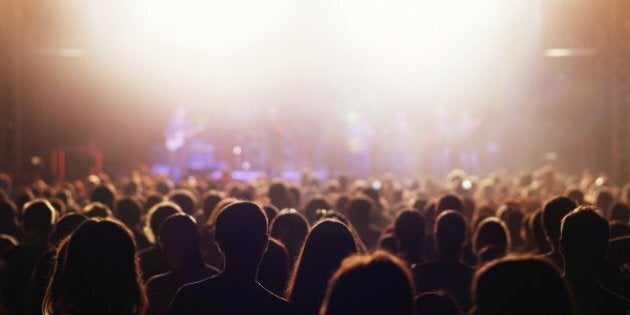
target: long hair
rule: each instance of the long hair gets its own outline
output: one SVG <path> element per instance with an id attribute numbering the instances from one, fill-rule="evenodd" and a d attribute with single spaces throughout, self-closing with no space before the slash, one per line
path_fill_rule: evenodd
<path id="1" fill-rule="evenodd" d="M 132 234 L 124 225 L 116 221 L 106 219 L 101 221 L 93 220 L 87 221 L 79 227 L 73 235 L 60 244 L 53 274 L 44 300 L 43 309 L 43 314 L 111 314 L 142 315 L 146 313 L 147 305 L 147 299 L 144 287 L 141 279 L 137 260 L 135 242 Z"/>
<path id="2" fill-rule="evenodd" d="M 347 226 L 336 220 L 327 219 L 316 224 L 311 230 L 308 235 L 296 264 L 296 271 L 288 288 L 287 296 L 290 301 L 301 307 L 306 314 L 316 314 L 325 294 L 328 281 L 345 258 L 357 253 L 358 249 L 354 238 Z"/>

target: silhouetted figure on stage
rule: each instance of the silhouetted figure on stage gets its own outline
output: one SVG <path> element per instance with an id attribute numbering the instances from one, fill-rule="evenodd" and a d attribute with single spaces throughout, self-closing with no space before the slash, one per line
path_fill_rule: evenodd
<path id="1" fill-rule="evenodd" d="M 441 213 L 436 220 L 435 229 L 435 237 L 438 256 L 436 260 L 415 265 L 412 270 L 414 275 L 417 292 L 421 293 L 430 291 L 443 290 L 448 292 L 454 296 L 462 309 L 467 309 L 470 301 L 470 285 L 474 271 L 472 267 L 462 262 L 460 257 L 463 243 L 466 239 L 467 229 L 466 221 L 462 214 L 456 211 L 450 210 Z"/>
<path id="2" fill-rule="evenodd" d="M 558 269 L 562 270 L 564 265 L 560 251 L 559 243 L 561 222 L 563 217 L 569 213 L 577 207 L 576 203 L 572 200 L 566 197 L 557 197 L 545 203 L 542 212 L 542 222 L 546 237 L 550 247 L 551 247 L 551 251 L 545 254 L 543 257 L 548 259 L 555 264 Z"/>
<path id="3" fill-rule="evenodd" d="M 196 223 L 192 217 L 182 214 L 174 214 L 164 221 L 159 229 L 160 237 L 160 245 L 173 270 L 168 272 L 151 277 L 147 283 L 147 293 L 149 300 L 149 314 L 167 314 L 170 304 L 178 289 L 186 284 L 199 281 L 218 274 L 218 270 L 204 263 L 199 247 L 200 241 Z"/>
<path id="4" fill-rule="evenodd" d="M 599 283 L 598 276 L 604 265 L 608 247 L 610 228 L 608 223 L 604 217 L 598 213 L 596 208 L 582 206 L 565 216 L 562 222 L 560 242 L 560 247 L 564 260 L 564 277 L 569 283 L 573 293 L 578 311 L 580 315 L 601 314 L 625 314 L 630 308 L 630 301 L 626 300 L 605 288 Z"/>
<path id="5" fill-rule="evenodd" d="M 267 247 L 268 241 L 267 220 L 265 214 L 258 205 L 250 202 L 236 202 L 223 209 L 218 216 L 216 222 L 215 239 L 225 258 L 225 268 L 219 275 L 202 281 L 184 286 L 177 293 L 171 305 L 169 314 L 208 314 L 225 315 L 264 314 L 275 315 L 292 314 L 292 306 L 285 300 L 271 293 L 256 281 L 259 264 Z"/>

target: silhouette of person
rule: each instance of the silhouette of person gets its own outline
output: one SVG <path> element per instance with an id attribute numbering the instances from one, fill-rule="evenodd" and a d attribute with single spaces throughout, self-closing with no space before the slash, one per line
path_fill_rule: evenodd
<path id="1" fill-rule="evenodd" d="M 353 256 L 346 258 L 331 279 L 329 283 L 325 298 L 320 310 L 320 315 L 345 315 L 350 314 L 373 315 L 389 314 L 394 315 L 409 315 L 414 314 L 413 305 L 414 290 L 409 271 L 403 262 L 394 256 L 380 250 L 371 255 L 361 256 Z"/>
<path id="2" fill-rule="evenodd" d="M 399 213 L 394 224 L 394 235 L 398 241 L 400 247 L 399 250 L 399 256 L 406 261 L 409 266 L 422 262 L 422 256 L 420 252 L 421 248 L 421 244 L 425 235 L 425 219 L 419 211 L 408 209 Z"/>
<path id="3" fill-rule="evenodd" d="M 135 238 L 138 250 L 143 250 L 151 245 L 146 236 L 142 231 L 140 227 L 140 223 L 142 214 L 142 204 L 132 197 L 124 197 L 116 202 L 116 212 L 115 216 L 131 230 Z"/>
<path id="4" fill-rule="evenodd" d="M 551 251 L 542 256 L 553 262 L 558 269 L 562 270 L 563 266 L 563 262 L 559 247 L 560 229 L 562 218 L 577 207 L 576 203 L 572 200 L 566 197 L 556 197 L 545 203 L 542 212 L 542 223 L 547 240 L 547 241 L 551 249 Z"/>
<path id="5" fill-rule="evenodd" d="M 23 242 L 5 253 L 4 258 L 6 263 L 5 278 L 2 291 L 6 305 L 9 309 L 10 314 L 23 314 L 24 308 L 24 302 L 26 298 L 31 275 L 36 266 L 38 259 L 50 246 L 48 242 L 50 232 L 55 218 L 56 212 L 50 203 L 43 199 L 36 199 L 25 204 L 23 218 L 22 226 L 24 233 Z"/>
<path id="6" fill-rule="evenodd" d="M 292 306 L 285 300 L 271 293 L 256 281 L 258 268 L 268 244 L 269 239 L 267 218 L 259 206 L 250 202 L 235 202 L 224 208 L 218 215 L 216 220 L 215 239 L 225 258 L 225 268 L 219 275 L 199 282 L 183 286 L 177 293 L 170 307 L 169 314 L 216 314 L 220 315 L 271 314 L 277 315 L 292 314 Z"/>
<path id="7" fill-rule="evenodd" d="M 66 241 L 61 244 L 55 266 L 55 270 L 45 297 L 43 309 L 44 314 L 144 314 L 146 310 L 147 300 L 136 258 L 136 252 L 133 234 L 121 223 L 107 219 L 99 221 L 93 219 L 85 222 Z"/>
<path id="8" fill-rule="evenodd" d="M 171 270 L 171 266 L 159 245 L 159 229 L 162 223 L 170 216 L 179 213 L 183 213 L 181 209 L 177 205 L 172 202 L 161 202 L 153 207 L 149 212 L 147 220 L 149 224 L 147 231 L 157 243 L 139 252 L 140 264 L 143 278 L 146 282 L 151 277 L 158 274 L 164 273 Z"/>
<path id="9" fill-rule="evenodd" d="M 549 262 L 541 258 L 527 257 L 516 258 L 512 257 L 500 259 L 489 263 L 477 271 L 473 286 L 473 296 L 474 306 L 469 314 L 473 315 L 490 314 L 512 314 L 517 315 L 524 314 L 574 314 L 573 305 L 568 290 L 557 269 Z"/>
<path id="10" fill-rule="evenodd" d="M 289 253 L 290 265 L 290 270 L 299 254 L 309 229 L 309 224 L 302 214 L 293 209 L 283 209 L 276 217 L 272 223 L 270 229 L 272 237 L 283 243 Z"/>
<path id="11" fill-rule="evenodd" d="M 204 263 L 199 247 L 200 243 L 199 233 L 197 229 L 197 225 L 193 218 L 184 214 L 174 214 L 167 218 L 161 225 L 159 232 L 159 242 L 163 252 L 172 267 L 171 271 L 151 277 L 146 284 L 149 301 L 149 314 L 167 314 L 170 303 L 178 289 L 186 284 L 199 281 L 218 274 L 218 270 Z"/>
<path id="12" fill-rule="evenodd" d="M 581 206 L 563 218 L 561 228 L 560 249 L 564 259 L 564 277 L 568 282 L 572 290 L 579 313 L 584 315 L 593 314 L 625 314 L 630 308 L 630 302 L 603 287 L 599 282 L 598 276 L 603 266 L 607 254 L 610 230 L 609 224 L 595 207 Z"/>
<path id="13" fill-rule="evenodd" d="M 0 198 L 0 234 L 5 234 L 11 236 L 19 241 L 22 239 L 23 235 L 18 222 L 18 211 L 16 205 L 11 201 L 7 199 Z"/>
<path id="14" fill-rule="evenodd" d="M 433 261 L 426 262 L 413 266 L 413 271 L 417 292 L 421 293 L 430 291 L 443 290 L 453 295 L 462 309 L 468 309 L 470 298 L 470 285 L 474 271 L 472 267 L 466 264 L 461 261 L 461 252 L 463 243 L 466 239 L 467 229 L 467 224 L 465 219 L 461 213 L 453 210 L 448 210 L 443 212 L 437 217 L 434 232 L 438 258 Z"/>
<path id="15" fill-rule="evenodd" d="M 325 219 L 314 226 L 308 234 L 296 265 L 296 269 L 287 291 L 287 298 L 300 309 L 300 313 L 306 315 L 316 315 L 326 292 L 328 282 L 343 260 L 349 256 L 357 253 L 358 249 L 352 232 L 342 223 L 336 220 Z"/>
<path id="16" fill-rule="evenodd" d="M 489 261 L 500 258 L 506 255 L 510 246 L 510 238 L 504 223 L 496 218 L 486 218 L 478 226 L 473 238 L 473 246 L 478 258 L 479 263 L 483 264 Z M 490 248 L 495 248 L 491 250 Z"/>
<path id="17" fill-rule="evenodd" d="M 353 198 L 349 203 L 347 210 L 348 214 L 348 218 L 365 246 L 370 250 L 374 249 L 376 246 L 380 237 L 380 232 L 371 222 L 371 217 L 374 206 L 372 201 L 366 197 L 361 196 Z"/>
<path id="18" fill-rule="evenodd" d="M 257 280 L 261 285 L 273 293 L 279 296 L 283 295 L 285 291 L 289 274 L 289 254 L 285 247 L 281 242 L 270 237 L 267 249 L 260 265 Z"/>
<path id="19" fill-rule="evenodd" d="M 542 222 L 542 209 L 537 210 L 530 216 L 528 226 L 534 244 L 532 252 L 533 254 L 542 255 L 548 253 L 551 249 L 549 244 L 546 238 Z"/>
<path id="20" fill-rule="evenodd" d="M 458 307 L 457 302 L 453 296 L 447 292 L 443 291 L 436 291 L 434 292 L 427 292 L 419 295 L 414 298 L 414 302 L 416 315 L 423 315 L 427 314 L 438 315 L 462 315 L 462 310 Z"/>

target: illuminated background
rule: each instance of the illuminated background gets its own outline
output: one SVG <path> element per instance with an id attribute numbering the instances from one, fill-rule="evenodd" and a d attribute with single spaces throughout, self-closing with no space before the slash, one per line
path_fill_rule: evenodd
<path id="1" fill-rule="evenodd" d="M 104 152 L 105 168 L 112 172 L 159 159 L 166 124 L 177 108 L 185 108 L 193 123 L 204 128 L 198 135 L 214 145 L 217 159 L 242 167 L 248 157 L 233 157 L 235 145 L 246 151 L 260 150 L 249 144 L 256 141 L 294 152 L 283 152 L 282 168 L 343 168 L 348 158 L 334 153 L 352 151 L 352 127 L 367 124 L 373 159 L 388 160 L 400 156 L 402 162 L 373 161 L 372 172 L 382 173 L 391 169 L 401 174 L 439 173 L 450 167 L 464 167 L 480 173 L 502 166 L 513 170 L 538 166 L 550 160 L 571 171 L 587 167 L 611 172 L 611 155 L 619 154 L 618 126 L 610 123 L 616 112 L 610 104 L 610 44 L 616 40 L 610 33 L 610 10 L 615 1 L 521 0 L 423 1 L 348 0 L 300 1 L 283 0 L 265 1 L 69 0 L 50 1 L 11 0 L 2 2 L 3 69 L 13 68 L 0 74 L 5 102 L 19 103 L 17 168 L 31 155 L 47 156 L 53 148 L 90 148 Z M 444 156 L 434 152 L 452 150 L 449 163 L 438 163 Z M 249 168 L 268 168 L 271 162 L 254 162 Z M 467 152 L 476 155 L 474 162 L 465 162 Z M 281 137 L 283 142 L 274 144 L 273 138 Z M 614 12 L 628 12 L 623 7 Z"/>

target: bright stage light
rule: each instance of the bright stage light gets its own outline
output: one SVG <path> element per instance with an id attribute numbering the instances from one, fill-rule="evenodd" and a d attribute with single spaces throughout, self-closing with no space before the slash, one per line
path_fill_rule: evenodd
<path id="1" fill-rule="evenodd" d="M 284 102 L 301 101 L 287 96 L 296 90 L 308 94 L 336 93 L 333 97 L 354 97 L 365 92 L 399 94 L 431 103 L 440 102 L 442 106 L 468 100 L 465 96 L 454 98 L 453 90 L 495 89 L 495 83 L 483 80 L 490 69 L 518 49 L 532 39 L 510 29 L 516 22 L 533 25 L 535 3 L 514 0 L 428 1 L 345 0 L 303 1 L 278 0 L 188 1 L 151 0 L 115 1 L 92 1 L 92 49 L 101 52 L 101 66 L 107 74 L 121 80 L 130 89 L 141 87 L 151 93 L 173 99 L 187 96 L 189 103 L 203 103 L 200 99 L 228 94 L 251 100 L 269 99 Z"/>

